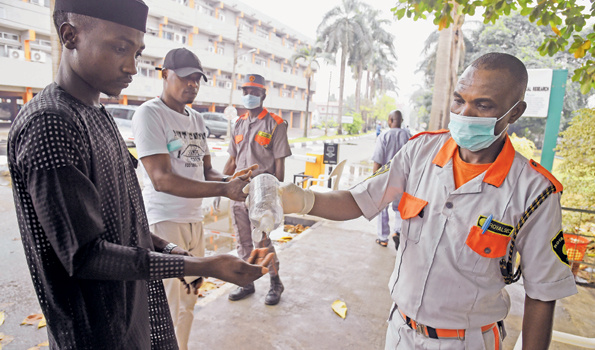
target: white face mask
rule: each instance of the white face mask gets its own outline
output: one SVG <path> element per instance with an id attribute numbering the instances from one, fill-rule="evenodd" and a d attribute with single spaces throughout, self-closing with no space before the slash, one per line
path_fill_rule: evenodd
<path id="1" fill-rule="evenodd" d="M 488 118 L 464 116 L 450 112 L 450 118 L 449 129 L 453 138 L 457 144 L 461 147 L 469 150 L 475 152 L 488 148 L 508 129 L 508 125 L 500 134 L 495 135 L 495 126 L 497 122 L 501 120 L 514 108 L 520 103 L 519 99 L 501 118 Z"/>

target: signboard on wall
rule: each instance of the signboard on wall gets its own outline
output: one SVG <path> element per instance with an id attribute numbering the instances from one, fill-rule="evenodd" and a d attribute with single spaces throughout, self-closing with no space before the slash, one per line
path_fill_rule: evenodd
<path id="1" fill-rule="evenodd" d="M 525 100 L 527 104 L 527 108 L 523 116 L 545 118 L 548 116 L 549 103 L 551 91 L 553 71 L 552 69 L 528 69 L 528 83 L 525 95 Z"/>
<path id="2" fill-rule="evenodd" d="M 343 123 L 341 124 L 352 124 L 353 122 L 353 117 L 351 116 L 342 116 L 341 122 Z"/>

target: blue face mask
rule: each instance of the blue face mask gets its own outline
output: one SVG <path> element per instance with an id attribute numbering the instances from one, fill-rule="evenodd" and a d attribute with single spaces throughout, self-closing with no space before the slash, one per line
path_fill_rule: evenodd
<path id="1" fill-rule="evenodd" d="M 450 112 L 450 122 L 448 127 L 453 138 L 457 144 L 457 145 L 470 151 L 475 152 L 488 148 L 490 146 L 507 130 L 508 126 L 499 134 L 495 136 L 495 127 L 496 123 L 505 117 L 520 101 L 519 99 L 501 118 L 487 118 L 463 116 Z"/>
<path id="2" fill-rule="evenodd" d="M 245 108 L 250 109 L 254 109 L 259 107 L 261 103 L 261 97 L 252 95 L 251 94 L 247 94 L 242 96 L 242 102 Z"/>

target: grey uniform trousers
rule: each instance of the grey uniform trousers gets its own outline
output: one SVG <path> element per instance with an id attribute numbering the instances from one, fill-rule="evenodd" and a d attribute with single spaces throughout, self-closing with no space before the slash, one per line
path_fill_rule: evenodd
<path id="1" fill-rule="evenodd" d="M 253 227 L 250 222 L 248 211 L 244 201 L 231 201 L 232 223 L 238 241 L 237 248 L 238 256 L 245 261 L 250 257 L 250 254 L 254 248 L 254 244 L 252 240 L 252 231 Z M 279 260 L 276 254 L 275 257 L 268 267 L 270 276 L 274 277 L 278 275 L 279 267 Z M 269 252 L 275 253 L 275 248 L 269 238 L 267 238 L 256 244 L 257 248 L 268 248 Z"/>

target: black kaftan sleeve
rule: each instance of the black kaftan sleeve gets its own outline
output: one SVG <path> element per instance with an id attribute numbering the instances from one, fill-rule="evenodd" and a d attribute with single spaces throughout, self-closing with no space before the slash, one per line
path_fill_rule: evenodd
<path id="1" fill-rule="evenodd" d="M 125 246 L 118 242 L 109 242 L 102 238 L 105 229 L 100 196 L 91 176 L 90 151 L 84 137 L 74 125 L 55 115 L 41 115 L 32 119 L 27 127 L 23 128 L 14 144 L 17 157 L 17 168 L 25 180 L 35 213 L 51 246 L 46 248 L 52 250 L 70 276 L 89 279 L 124 280 L 151 279 L 183 276 L 183 257 L 159 254 L 143 248 Z"/>

